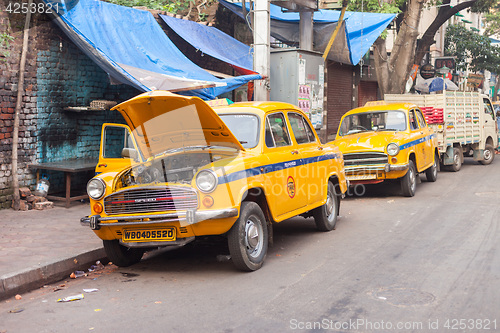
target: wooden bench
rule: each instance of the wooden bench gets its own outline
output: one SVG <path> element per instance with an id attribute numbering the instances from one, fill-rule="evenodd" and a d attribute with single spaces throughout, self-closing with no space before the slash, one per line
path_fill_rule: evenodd
<path id="1" fill-rule="evenodd" d="M 36 178 L 38 183 L 40 176 L 40 170 L 46 170 L 61 171 L 65 173 L 65 196 L 47 195 L 48 200 L 65 201 L 65 207 L 69 208 L 71 201 L 79 200 L 88 198 L 88 194 L 82 195 L 71 196 L 71 178 L 74 173 L 76 173 L 94 170 L 98 162 L 98 159 L 85 159 L 71 159 L 54 162 L 50 162 L 34 164 L 28 164 L 29 169 L 36 169 Z"/>

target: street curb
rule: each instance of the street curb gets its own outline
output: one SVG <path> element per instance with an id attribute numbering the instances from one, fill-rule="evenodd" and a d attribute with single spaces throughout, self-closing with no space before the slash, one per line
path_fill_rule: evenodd
<path id="1" fill-rule="evenodd" d="M 17 294 L 29 291 L 43 286 L 44 285 L 56 282 L 69 277 L 70 274 L 76 270 L 85 270 L 98 260 L 106 260 L 106 255 L 103 247 L 99 247 L 75 256 L 58 261 L 42 266 L 29 269 L 11 274 L 0 276 L 0 300 L 4 300 Z"/>

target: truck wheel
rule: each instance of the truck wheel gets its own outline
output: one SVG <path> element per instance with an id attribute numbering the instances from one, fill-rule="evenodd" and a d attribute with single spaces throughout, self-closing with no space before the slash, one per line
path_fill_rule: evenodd
<path id="1" fill-rule="evenodd" d="M 335 189 L 333 183 L 329 181 L 328 183 L 327 200 L 325 204 L 313 210 L 313 214 L 317 229 L 321 231 L 330 231 L 335 229 L 339 207 L 339 198 L 335 194 Z"/>
<path id="2" fill-rule="evenodd" d="M 453 164 L 450 165 L 450 170 L 454 172 L 458 172 L 461 168 L 463 160 L 463 156 L 461 155 L 461 151 L 459 148 L 455 147 L 453 149 Z"/>
<path id="3" fill-rule="evenodd" d="M 242 202 L 239 217 L 228 233 L 228 244 L 231 257 L 234 265 L 239 269 L 245 271 L 254 271 L 258 269 L 262 266 L 267 253 L 269 238 L 265 217 L 259 205 L 254 202 Z"/>
<path id="4" fill-rule="evenodd" d="M 426 178 L 428 182 L 435 182 L 437 179 L 438 167 L 439 159 L 438 154 L 435 154 L 434 158 L 434 162 L 432 166 L 425 170 Z"/>
<path id="5" fill-rule="evenodd" d="M 405 176 L 401 178 L 401 187 L 403 195 L 407 197 L 412 197 L 415 195 L 416 189 L 417 177 L 417 173 L 414 164 L 412 160 L 410 160 L 409 163 L 409 167 L 407 172 Z"/>
<path id="6" fill-rule="evenodd" d="M 493 146 L 489 144 L 486 144 L 484 152 L 484 160 L 480 161 L 480 163 L 484 165 L 488 165 L 492 163 L 494 159 L 495 153 Z"/>
<path id="7" fill-rule="evenodd" d="M 128 248 L 124 246 L 120 245 L 118 240 L 103 240 L 104 249 L 109 260 L 116 265 L 120 267 L 127 267 L 139 262 L 143 255 L 145 250 L 140 248 Z"/>

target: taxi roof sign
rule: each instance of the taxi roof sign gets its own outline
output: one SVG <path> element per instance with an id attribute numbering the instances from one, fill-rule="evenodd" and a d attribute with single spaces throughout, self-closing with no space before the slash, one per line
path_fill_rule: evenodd
<path id="1" fill-rule="evenodd" d="M 234 103 L 234 102 L 227 98 L 222 98 L 220 99 L 216 99 L 208 101 L 206 101 L 207 104 L 212 107 L 219 106 L 227 106 Z"/>
<path id="2" fill-rule="evenodd" d="M 387 102 L 383 100 L 378 100 L 380 101 L 370 101 L 366 102 L 365 107 L 372 106 L 377 106 L 388 105 L 388 103 Z"/>

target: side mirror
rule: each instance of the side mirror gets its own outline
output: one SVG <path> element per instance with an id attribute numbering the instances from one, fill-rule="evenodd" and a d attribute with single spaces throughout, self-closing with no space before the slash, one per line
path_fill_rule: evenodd
<path id="1" fill-rule="evenodd" d="M 122 157 L 125 158 L 129 158 L 134 160 L 135 161 L 139 160 L 138 159 L 138 154 L 136 150 L 132 148 L 123 148 L 121 154 Z"/>

